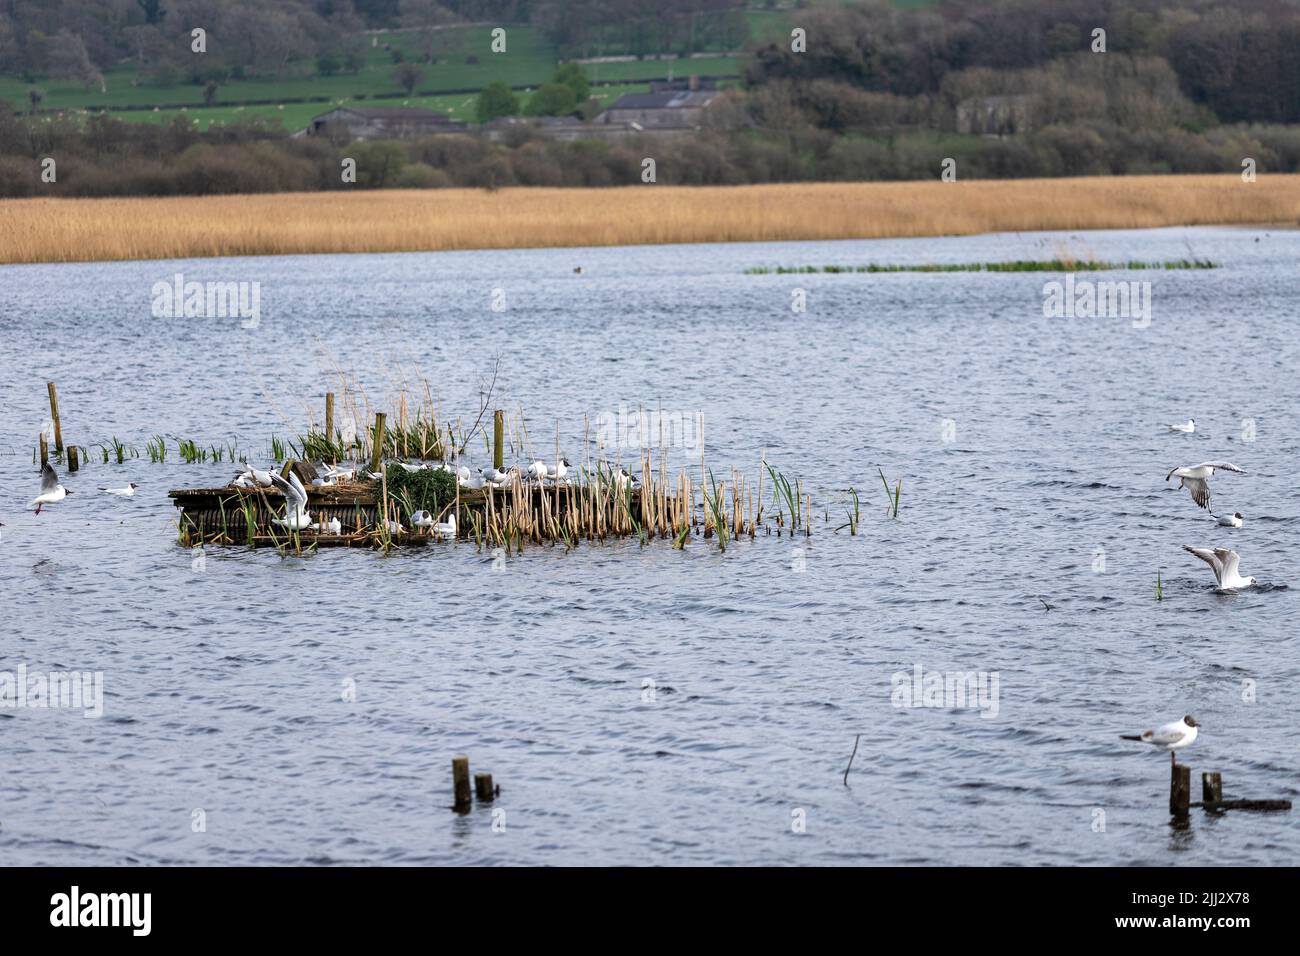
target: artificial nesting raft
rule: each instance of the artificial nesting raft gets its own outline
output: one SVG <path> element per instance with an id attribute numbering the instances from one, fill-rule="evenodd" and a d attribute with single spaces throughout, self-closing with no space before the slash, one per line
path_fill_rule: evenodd
<path id="1" fill-rule="evenodd" d="M 725 549 L 728 541 L 764 529 L 761 473 L 757 491 L 734 470 L 730 482 L 710 480 L 711 486 L 697 485 L 685 470 L 672 479 L 661 472 L 657 476 L 643 459 L 642 487 L 615 488 L 607 481 L 540 484 L 516 476 L 505 488 L 460 489 L 447 473 L 390 474 L 385 482 L 358 482 L 311 487 L 314 469 L 301 461 L 285 464 L 302 477 L 313 521 L 326 524 L 337 518 L 345 533 L 336 535 L 289 531 L 273 521 L 285 512 L 284 496 L 276 487 L 245 489 L 230 487 L 174 490 L 168 494 L 182 511 L 178 538 L 184 546 L 209 543 L 260 546 L 381 546 L 429 543 L 430 530 L 410 529 L 390 535 L 382 518 L 409 523 L 412 510 L 430 510 L 439 521 L 454 508 L 459 537 L 492 547 L 522 549 L 526 543 L 565 543 L 628 536 L 671 539 L 675 548 L 681 548 L 693 532 Z M 790 514 L 778 508 L 775 518 L 778 533 L 811 532 L 811 502 L 803 502 L 808 514 L 801 515 L 790 492 Z"/>
<path id="2" fill-rule="evenodd" d="M 537 543 L 564 538 L 562 533 L 548 534 L 562 526 L 574 537 L 589 537 L 579 531 L 585 515 L 595 537 L 614 536 L 631 532 L 624 506 L 606 491 L 603 510 L 598 492 L 573 486 L 545 487 L 522 483 L 514 488 L 488 490 L 459 490 L 458 538 L 494 537 L 489 528 L 508 527 Z M 181 511 L 179 536 L 181 545 L 224 544 L 282 547 L 293 535 L 272 520 L 285 514 L 285 498 L 278 488 L 247 489 L 226 487 L 171 490 L 169 496 Z M 371 483 L 341 483 L 327 488 L 308 488 L 308 507 L 313 521 L 325 525 L 338 518 L 343 534 L 299 532 L 299 540 L 319 546 L 376 546 L 386 537 L 378 532 L 379 486 Z M 434 539 L 428 530 L 410 529 L 386 536 L 393 545 L 424 545 Z M 623 496 L 632 517 L 637 519 L 643 507 L 641 491 L 633 490 Z M 402 515 L 403 528 L 410 524 L 408 516 Z M 606 508 L 614 513 L 601 515 Z"/>

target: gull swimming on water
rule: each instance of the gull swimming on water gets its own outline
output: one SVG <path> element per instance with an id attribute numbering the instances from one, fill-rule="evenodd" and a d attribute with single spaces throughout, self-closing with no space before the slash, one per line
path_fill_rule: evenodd
<path id="1" fill-rule="evenodd" d="M 1243 516 L 1239 511 L 1230 516 L 1219 516 L 1217 522 L 1219 526 L 1237 528 L 1241 528 L 1243 523 Z"/>
<path id="2" fill-rule="evenodd" d="M 1199 725 L 1192 716 L 1187 715 L 1177 721 L 1167 723 L 1153 730 L 1147 730 L 1138 735 L 1120 735 L 1121 739 L 1137 741 L 1148 743 L 1162 750 L 1169 751 L 1171 755 L 1171 765 L 1176 763 L 1175 750 L 1189 745 L 1195 741 L 1198 735 Z"/>
<path id="3" fill-rule="evenodd" d="M 1212 569 L 1221 590 L 1245 588 L 1256 584 L 1256 577 L 1242 577 L 1238 571 L 1239 554 L 1234 550 L 1218 548 L 1212 550 L 1184 545 L 1184 549 L 1209 564 Z"/>
<path id="4" fill-rule="evenodd" d="M 1194 433 L 1195 429 L 1195 424 L 1194 419 L 1189 419 L 1186 423 L 1180 424 L 1171 424 L 1168 426 L 1169 430 L 1184 433 Z"/>
<path id="5" fill-rule="evenodd" d="M 441 537 L 448 537 L 455 538 L 457 530 L 456 517 L 454 513 L 449 514 L 446 522 L 438 523 L 433 525 L 433 531 L 436 536 Z"/>
<path id="6" fill-rule="evenodd" d="M 72 493 L 60 484 L 57 474 L 49 463 L 45 462 L 42 466 L 41 473 L 41 494 L 30 502 L 28 508 L 35 507 L 35 512 L 38 516 L 45 505 L 51 505 L 60 501 Z"/>
<path id="7" fill-rule="evenodd" d="M 1187 487 L 1194 502 L 1200 507 L 1208 510 L 1211 496 L 1207 480 L 1217 469 L 1245 475 L 1245 470 L 1234 464 L 1226 462 L 1206 462 L 1197 465 L 1175 468 L 1168 473 L 1166 481 L 1175 475 L 1181 478 L 1179 488 Z"/>
<path id="8" fill-rule="evenodd" d="M 134 483 L 129 483 L 124 487 L 116 488 L 100 487 L 99 490 L 111 494 L 119 496 L 128 497 L 133 497 L 138 486 Z"/>

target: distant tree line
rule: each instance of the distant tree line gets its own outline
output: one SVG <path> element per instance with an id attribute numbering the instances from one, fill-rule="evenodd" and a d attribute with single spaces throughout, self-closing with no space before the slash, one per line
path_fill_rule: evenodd
<path id="1" fill-rule="evenodd" d="M 0 194 L 122 195 L 414 186 L 607 185 L 640 182 L 641 159 L 655 157 L 659 183 L 714 183 L 937 178 L 943 158 L 956 159 L 959 177 L 1030 177 L 1172 172 L 1239 172 L 1244 158 L 1254 159 L 1261 174 L 1300 171 L 1300 6 L 1283 0 L 1012 0 L 899 9 L 881 0 L 845 5 L 818 5 L 792 14 L 807 38 L 803 53 L 787 40 L 753 47 L 741 88 L 728 90 L 706 111 L 707 127 L 694 134 L 613 142 L 550 142 L 526 128 L 512 129 L 502 142 L 451 134 L 414 142 L 346 144 L 330 139 L 294 139 L 276 124 L 256 119 L 199 133 L 183 118 L 164 126 L 127 123 L 104 116 L 19 116 L 0 104 Z M 287 56 L 285 39 L 257 35 L 270 13 L 318 46 L 372 24 L 497 16 L 540 17 L 590 10 L 589 29 L 616 29 L 621 2 L 417 3 L 413 0 L 259 3 L 231 0 L 184 0 L 220 16 L 247 17 L 248 48 L 273 69 Z M 0 62 L 14 62 L 13 32 L 5 46 L 4 24 L 29 15 L 48 30 L 44 47 L 18 43 L 21 57 L 39 56 L 90 83 L 107 62 L 103 51 L 76 38 L 105 35 L 105 23 L 129 22 L 128 30 L 172 29 L 183 1 L 82 3 L 64 0 L 60 16 L 46 15 L 52 4 L 0 0 Z M 479 122 L 506 115 L 560 115 L 592 108 L 582 69 L 568 63 L 531 95 L 521 98 L 504 83 L 489 84 L 476 102 Z M 969 121 L 990 103 L 1015 118 L 1000 135 L 976 135 Z M 642 0 L 641 13 L 679 19 L 686 4 Z M 58 183 L 41 183 L 38 162 L 46 155 L 59 159 Z M 358 159 L 358 184 L 342 184 L 338 165 L 345 155 Z M 1105 52 L 1094 52 L 1097 30 L 1104 31 Z"/>

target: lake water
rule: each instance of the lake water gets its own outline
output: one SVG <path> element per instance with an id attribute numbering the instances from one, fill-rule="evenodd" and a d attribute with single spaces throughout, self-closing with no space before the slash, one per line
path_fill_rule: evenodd
<path id="1" fill-rule="evenodd" d="M 1300 540 L 1294 466 L 1300 451 L 1299 232 L 1209 228 L 910 240 L 305 257 L 0 267 L 0 595 L 0 672 L 102 671 L 103 717 L 57 708 L 0 709 L 0 858 L 11 864 L 705 864 L 1283 864 L 1300 854 L 1300 815 L 1235 813 L 1170 827 L 1167 755 L 1117 737 L 1191 712 L 1203 731 L 1181 758 L 1194 772 L 1221 770 L 1227 797 L 1296 797 L 1300 767 L 1296 561 Z M 22 509 L 38 489 L 31 448 L 47 415 L 45 381 L 58 382 L 66 438 L 90 446 L 116 436 L 140 448 L 155 434 L 237 445 L 268 461 L 270 435 L 297 435 L 345 368 L 379 406 L 404 375 L 425 374 L 444 417 L 472 420 L 495 356 L 500 356 L 499 405 L 520 409 L 545 457 L 582 455 L 583 418 L 639 406 L 704 417 L 708 467 L 756 472 L 760 454 L 806 484 L 816 517 L 812 538 L 761 537 L 719 552 L 712 541 L 533 548 L 501 569 L 466 543 L 388 556 L 337 549 L 299 558 L 210 547 L 201 561 L 177 544 L 169 489 L 225 481 L 232 468 L 168 463 L 89 464 L 65 482 L 76 494 L 38 517 Z M 1045 273 L 743 275 L 750 266 L 1046 260 L 1061 251 L 1103 260 L 1212 258 L 1221 269 L 1101 275 L 1152 282 L 1152 321 L 1043 317 Z M 152 285 L 180 273 L 188 280 L 260 282 L 261 320 L 151 318 Z M 980 671 L 990 680 L 983 707 L 899 707 L 894 675 Z M 1215 512 L 1243 512 L 1243 529 L 1222 530 L 1164 475 L 1173 467 L 1222 458 L 1249 471 L 1212 478 Z M 499 801 L 461 817 L 450 812 L 450 757 L 461 752 L 503 787 Z M 1182 544 L 1234 547 L 1265 587 L 1227 596 Z M 877 468 L 903 483 L 898 519 L 887 518 Z M 850 485 L 865 497 L 860 534 L 841 532 Z M 130 480 L 141 486 L 130 501 L 95 492 Z M 1196 434 L 1172 434 L 1164 425 L 1192 417 Z M 791 312 L 795 289 L 806 290 L 807 312 Z"/>

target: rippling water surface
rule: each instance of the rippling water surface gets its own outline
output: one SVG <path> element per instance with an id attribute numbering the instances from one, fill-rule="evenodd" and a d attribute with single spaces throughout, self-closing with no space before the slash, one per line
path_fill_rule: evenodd
<path id="1" fill-rule="evenodd" d="M 1227 796 L 1295 797 L 1300 767 L 1296 564 L 1300 233 L 1271 230 L 1195 229 L 888 241 L 273 258 L 0 267 L 1 669 L 103 671 L 104 717 L 57 709 L 0 709 L 0 855 L 6 863 L 1290 864 L 1300 850 L 1300 815 L 1239 813 L 1170 828 L 1167 757 L 1116 737 L 1191 712 L 1204 728 L 1183 762 L 1223 773 Z M 504 406 L 525 409 L 531 433 L 552 458 L 556 429 L 571 460 L 582 453 L 583 417 L 640 405 L 705 416 L 708 467 L 756 469 L 760 453 L 807 484 L 817 518 L 811 539 L 763 537 L 719 553 L 710 541 L 532 549 L 499 571 L 470 544 L 392 555 L 334 550 L 300 558 L 209 548 L 201 571 L 177 544 L 168 489 L 224 481 L 228 465 L 91 464 L 65 482 L 76 494 L 39 517 L 22 509 L 37 490 L 31 447 L 47 415 L 44 381 L 58 382 L 66 436 L 88 446 L 117 436 L 141 448 L 153 434 L 238 444 L 266 460 L 270 435 L 296 435 L 340 367 L 354 373 L 377 405 L 405 374 L 425 373 L 444 416 L 470 419 L 497 353 Z M 1043 274 L 743 275 L 752 266 L 1051 259 L 1060 248 L 1102 260 L 1211 257 L 1220 270 L 1108 274 L 1153 282 L 1153 320 L 1043 318 Z M 180 272 L 188 279 L 261 282 L 263 321 L 149 318 L 151 286 Z M 922 670 L 997 672 L 997 710 L 894 707 L 892 675 Z M 1241 531 L 1224 531 L 1164 479 L 1170 467 L 1215 459 L 1235 460 L 1251 474 L 1214 477 L 1215 510 L 1246 515 Z M 462 751 L 503 786 L 495 831 L 491 809 L 449 813 L 449 757 Z M 1224 596 L 1182 543 L 1232 546 L 1266 587 Z M 886 519 L 877 467 L 904 481 L 898 520 Z M 860 535 L 840 531 L 850 485 L 866 498 Z M 95 492 L 132 479 L 141 489 L 131 501 Z M 1199 428 L 1189 437 L 1164 428 L 1191 416 Z M 807 290 L 808 312 L 791 313 L 794 289 Z M 841 780 L 856 735 L 861 739 L 847 786 Z"/>

